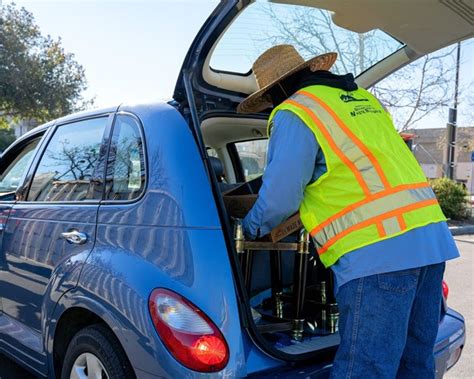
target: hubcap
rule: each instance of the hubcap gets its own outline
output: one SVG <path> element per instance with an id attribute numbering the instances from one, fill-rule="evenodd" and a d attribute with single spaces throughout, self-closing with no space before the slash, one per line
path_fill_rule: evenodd
<path id="1" fill-rule="evenodd" d="M 83 353 L 75 361 L 70 374 L 70 379 L 109 379 L 109 376 L 103 365 L 99 359 L 94 354 L 88 353 Z"/>

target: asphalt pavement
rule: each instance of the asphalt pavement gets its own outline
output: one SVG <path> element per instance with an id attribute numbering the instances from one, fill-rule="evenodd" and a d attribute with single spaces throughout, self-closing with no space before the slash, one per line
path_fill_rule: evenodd
<path id="1" fill-rule="evenodd" d="M 447 263 L 445 278 L 450 290 L 448 301 L 449 306 L 465 316 L 467 333 L 467 344 L 464 349 L 462 356 L 459 362 L 446 374 L 445 378 L 452 379 L 465 379 L 469 378 L 474 379 L 474 235 L 462 235 L 454 237 L 461 254 L 460 258 Z M 21 368 L 0 354 L 0 379 L 35 379 Z"/>
<path id="2" fill-rule="evenodd" d="M 452 369 L 447 372 L 444 378 L 455 379 L 459 379 L 474 378 L 474 235 L 461 235 L 454 237 L 461 254 L 460 258 L 447 262 L 447 266 L 445 274 L 445 279 L 449 288 L 448 305 L 455 310 L 461 313 L 465 319 L 467 332 L 466 341 L 466 345 L 459 361 Z"/>

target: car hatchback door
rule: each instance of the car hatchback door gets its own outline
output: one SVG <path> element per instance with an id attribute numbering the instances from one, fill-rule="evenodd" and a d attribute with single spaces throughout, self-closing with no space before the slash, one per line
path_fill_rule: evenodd
<path id="1" fill-rule="evenodd" d="M 46 317 L 61 294 L 76 285 L 82 263 L 94 246 L 97 213 L 103 190 L 104 163 L 106 146 L 112 115 L 106 114 L 99 117 L 89 118 L 57 125 L 44 150 L 34 163 L 36 169 L 29 172 L 27 181 L 31 182 L 26 198 L 14 204 L 5 228 L 2 252 L 6 264 L 0 272 L 0 295 L 3 299 L 3 316 L 18 333 L 8 333 L 0 337 L 12 339 L 9 343 L 14 345 L 19 343 L 31 349 L 29 353 L 40 352 L 42 348 L 41 333 L 42 320 Z"/>

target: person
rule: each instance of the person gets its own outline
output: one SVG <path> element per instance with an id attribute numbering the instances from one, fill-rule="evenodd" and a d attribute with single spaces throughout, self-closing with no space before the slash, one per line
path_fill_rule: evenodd
<path id="1" fill-rule="evenodd" d="M 433 378 L 435 373 L 433 350 L 437 333 L 442 297 L 442 279 L 446 261 L 460 256 L 436 198 L 415 158 L 395 129 L 390 115 L 374 96 L 357 85 L 352 74 L 339 75 L 329 72 L 337 57 L 336 53 L 327 53 L 305 61 L 292 45 L 279 45 L 269 49 L 256 60 L 252 68 L 259 89 L 237 106 L 240 113 L 255 113 L 273 107 L 268 123 L 269 142 L 266 167 L 257 201 L 243 221 L 244 232 L 249 239 L 262 237 L 298 210 L 305 228 L 311 235 L 322 263 L 334 272 L 336 299 L 340 310 L 339 329 L 341 341 L 336 354 L 331 374 L 332 378 Z"/>

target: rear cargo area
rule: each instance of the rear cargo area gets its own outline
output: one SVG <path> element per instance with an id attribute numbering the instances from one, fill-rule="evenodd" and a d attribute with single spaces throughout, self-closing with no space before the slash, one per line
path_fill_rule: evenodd
<path id="1" fill-rule="evenodd" d="M 310 255 L 307 270 L 306 286 L 302 299 L 301 312 L 296 316 L 297 301 L 295 291 L 298 287 L 298 282 L 300 273 L 295 267 L 295 253 L 290 251 L 268 251 L 262 250 L 253 252 L 252 272 L 250 284 L 250 304 L 253 320 L 259 333 L 277 350 L 292 355 L 306 354 L 328 348 L 335 347 L 339 344 L 339 336 L 337 332 L 338 310 L 331 291 L 331 273 L 319 266 L 317 260 Z"/>
<path id="2" fill-rule="evenodd" d="M 255 329 L 268 345 L 291 358 L 309 354 L 319 351 L 337 347 L 339 343 L 338 324 L 339 311 L 334 295 L 333 273 L 322 265 L 310 236 L 305 232 L 298 215 L 294 215 L 277 227 L 268 235 L 256 241 L 247 240 L 243 232 L 242 220 L 255 202 L 261 183 L 261 177 L 249 182 L 226 187 L 222 195 L 233 233 L 231 237 L 235 247 L 240 271 L 249 300 L 248 306 Z"/>

